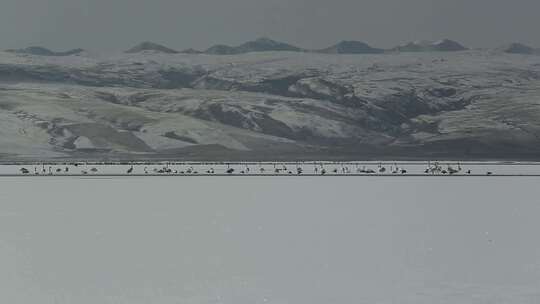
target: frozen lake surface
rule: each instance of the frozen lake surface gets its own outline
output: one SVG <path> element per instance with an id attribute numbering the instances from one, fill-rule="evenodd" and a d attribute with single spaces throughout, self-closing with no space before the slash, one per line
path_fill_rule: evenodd
<path id="1" fill-rule="evenodd" d="M 49 178 L 31 177 L 0 177 L 0 303 L 21 304 L 176 303 L 292 303 L 379 303 L 431 304 L 442 303 L 540 303 L 540 243 L 537 238 L 540 227 L 540 177 L 467 177 L 445 178 L 419 177 L 338 177 L 329 179 L 313 177 L 204 177 L 182 178 L 156 177 L 70 177 L 54 176 Z"/>

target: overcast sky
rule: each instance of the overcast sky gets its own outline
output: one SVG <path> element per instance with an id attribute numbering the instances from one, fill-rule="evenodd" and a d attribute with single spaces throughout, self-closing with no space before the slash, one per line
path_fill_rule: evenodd
<path id="1" fill-rule="evenodd" d="M 389 47 L 411 40 L 448 38 L 457 40 L 470 47 L 492 47 L 509 42 L 517 41 L 540 46 L 539 21 L 540 1 L 536 0 L 295 0 L 72 0 L 1 0 L 0 19 L 0 48 L 16 48 L 31 45 L 41 45 L 56 49 L 80 47 L 95 50 L 111 50 L 124 49 L 143 40 L 150 40 L 180 49 L 191 47 L 204 49 L 215 43 L 238 44 L 257 37 L 266 36 L 308 48 L 324 47 L 344 39 L 362 40 L 379 47 Z"/>

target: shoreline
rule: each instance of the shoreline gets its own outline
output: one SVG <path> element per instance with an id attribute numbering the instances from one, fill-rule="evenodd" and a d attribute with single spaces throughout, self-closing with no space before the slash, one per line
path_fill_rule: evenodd
<path id="1" fill-rule="evenodd" d="M 466 162 L 458 161 L 412 161 L 406 162 L 392 161 L 360 161 L 356 162 L 313 161 L 309 162 L 56 162 L 0 163 L 0 176 L 5 177 L 31 176 L 52 177 L 56 176 L 71 177 L 121 177 L 126 176 L 143 177 L 167 176 L 171 177 L 192 176 L 244 176 L 248 177 L 297 176 L 339 176 L 362 177 L 412 177 L 435 176 L 459 177 L 504 176 L 516 177 L 525 176 L 540 176 L 540 162 L 490 161 L 483 162 L 475 161 Z"/>

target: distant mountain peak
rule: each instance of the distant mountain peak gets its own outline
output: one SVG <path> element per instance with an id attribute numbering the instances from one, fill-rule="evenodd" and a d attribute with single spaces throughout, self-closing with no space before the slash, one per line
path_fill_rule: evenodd
<path id="1" fill-rule="evenodd" d="M 408 52 L 426 52 L 437 51 L 441 52 L 450 51 L 460 51 L 467 50 L 467 48 L 455 41 L 448 39 L 442 39 L 437 41 L 433 41 L 419 40 L 400 45 L 394 48 L 393 51 Z"/>
<path id="2" fill-rule="evenodd" d="M 80 48 L 79 48 L 66 51 L 58 52 L 53 51 L 44 47 L 38 46 L 31 46 L 26 48 L 20 49 L 15 49 L 5 50 L 8 52 L 20 54 L 34 55 L 39 56 L 64 56 L 77 55 L 82 53 L 86 51 Z"/>
<path id="3" fill-rule="evenodd" d="M 262 37 L 255 40 L 247 42 L 237 47 L 238 50 L 243 53 L 251 52 L 272 51 L 302 51 L 302 49 L 292 45 L 285 43 L 276 41 L 266 37 Z"/>
<path id="4" fill-rule="evenodd" d="M 267 37 L 260 37 L 258 38 L 253 41 L 263 44 L 275 44 L 280 43 L 276 41 Z"/>
<path id="5" fill-rule="evenodd" d="M 498 49 L 500 51 L 511 54 L 524 54 L 526 55 L 538 53 L 539 51 L 527 45 L 520 43 L 515 42 L 503 46 Z"/>
<path id="6" fill-rule="evenodd" d="M 336 54 L 374 54 L 383 53 L 384 50 L 372 47 L 366 43 L 360 41 L 348 40 L 344 40 L 328 48 L 317 51 L 321 53 Z"/>
<path id="7" fill-rule="evenodd" d="M 124 52 L 127 53 L 139 53 L 145 51 L 159 52 L 160 53 L 175 54 L 179 53 L 179 52 L 173 49 L 164 46 L 159 44 L 148 41 L 146 41 L 141 43 L 126 51 Z"/>
<path id="8" fill-rule="evenodd" d="M 254 52 L 277 51 L 288 51 L 297 52 L 304 51 L 300 48 L 286 43 L 276 41 L 266 37 L 261 37 L 254 40 L 246 42 L 238 46 L 234 47 L 226 45 L 217 45 L 213 46 L 206 51 L 206 53 L 213 54 L 224 54 L 222 55 L 240 54 Z"/>
<path id="9" fill-rule="evenodd" d="M 467 50 L 467 48 L 459 43 L 455 41 L 448 39 L 443 39 L 435 42 L 433 44 L 437 51 L 460 51 Z"/>

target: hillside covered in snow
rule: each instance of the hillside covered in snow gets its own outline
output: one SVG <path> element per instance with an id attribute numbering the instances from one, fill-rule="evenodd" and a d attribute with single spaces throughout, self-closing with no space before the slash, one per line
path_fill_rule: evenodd
<path id="1" fill-rule="evenodd" d="M 63 56 L 40 56 L 25 52 L 0 52 L 0 160 L 35 159 L 176 159 L 207 160 L 386 159 L 450 158 L 471 159 L 539 159 L 540 152 L 540 56 L 483 50 L 405 52 L 403 48 L 398 52 L 349 55 L 339 54 L 359 45 L 350 43 L 326 50 L 327 54 L 294 51 L 290 46 L 271 44 L 277 51 L 259 51 L 259 45 L 246 45 L 241 48 L 255 52 L 230 55 L 190 54 L 146 51 L 150 46 L 139 52 L 104 55 L 86 53 Z M 446 40 L 432 45 L 407 45 L 409 49 L 419 46 L 433 48 L 458 48 Z"/>

